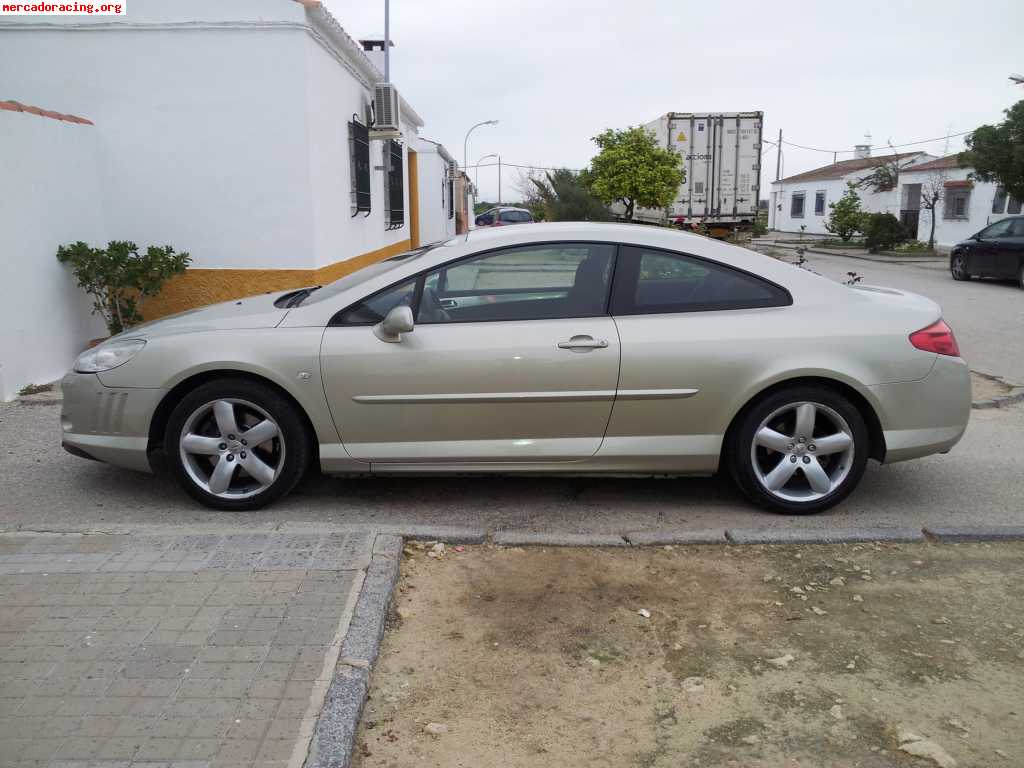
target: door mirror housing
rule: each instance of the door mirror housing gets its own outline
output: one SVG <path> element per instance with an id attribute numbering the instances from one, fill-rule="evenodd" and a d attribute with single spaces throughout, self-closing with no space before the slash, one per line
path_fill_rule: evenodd
<path id="1" fill-rule="evenodd" d="M 401 305 L 392 308 L 387 314 L 382 321 L 373 327 L 373 331 L 379 340 L 391 343 L 397 343 L 401 341 L 401 334 L 414 331 L 414 320 L 412 310 L 408 305 Z"/>

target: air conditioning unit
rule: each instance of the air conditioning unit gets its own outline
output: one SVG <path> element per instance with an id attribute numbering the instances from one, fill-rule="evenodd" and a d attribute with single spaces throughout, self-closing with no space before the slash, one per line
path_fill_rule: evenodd
<path id="1" fill-rule="evenodd" d="M 398 138 L 400 131 L 399 117 L 400 113 L 400 99 L 397 89 L 393 84 L 385 82 L 376 84 L 374 90 L 374 120 L 371 133 L 373 138 Z"/>

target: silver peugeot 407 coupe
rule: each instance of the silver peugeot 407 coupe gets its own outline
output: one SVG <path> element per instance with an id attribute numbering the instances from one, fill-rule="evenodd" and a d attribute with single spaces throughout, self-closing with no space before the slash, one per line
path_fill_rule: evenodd
<path id="1" fill-rule="evenodd" d="M 802 514 L 825 510 L 853 492 L 870 458 L 889 463 L 948 451 L 962 437 L 970 412 L 970 374 L 938 306 L 926 298 L 888 288 L 844 285 L 752 251 L 669 229 L 611 224 L 566 223 L 490 229 L 396 256 L 326 285 L 223 303 L 137 326 L 82 354 L 63 381 L 63 444 L 72 454 L 149 472 L 158 451 L 187 493 L 208 506 L 229 510 L 255 509 L 288 493 L 313 461 L 331 474 L 442 473 L 517 473 L 707 475 L 726 470 L 751 500 L 773 511 Z"/>

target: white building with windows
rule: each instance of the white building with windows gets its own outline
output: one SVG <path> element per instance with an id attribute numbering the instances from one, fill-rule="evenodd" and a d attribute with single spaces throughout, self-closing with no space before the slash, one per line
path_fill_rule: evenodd
<path id="1" fill-rule="evenodd" d="M 777 231 L 828 235 L 825 225 L 830 212 L 828 205 L 839 200 L 846 191 L 849 182 L 860 182 L 881 167 L 898 165 L 900 177 L 919 164 L 935 158 L 923 152 L 916 152 L 871 156 L 869 146 L 857 146 L 853 159 L 838 162 L 772 182 L 769 209 L 769 228 Z M 898 184 L 894 189 L 882 192 L 874 192 L 863 187 L 858 190 L 863 210 L 867 212 L 888 212 L 901 219 L 903 202 Z"/>
<path id="2" fill-rule="evenodd" d="M 1008 196 L 1004 190 L 996 184 L 976 181 L 970 178 L 972 169 L 960 167 L 956 154 L 920 164 L 901 174 L 902 199 L 910 210 L 920 209 L 916 236 L 919 241 L 928 242 L 932 212 L 921 205 L 922 197 L 929 198 L 932 191 L 937 190 L 940 197 L 935 207 L 935 242 L 940 249 L 948 249 L 994 222 L 1009 215 L 1019 215 L 1022 210 L 1021 201 Z"/>
<path id="3" fill-rule="evenodd" d="M 10 16 L 0 18 L 0 191 L 0 238 L 5 286 L 10 295 L 29 297 L 0 309 L 0 399 L 9 399 L 25 384 L 51 381 L 61 374 L 91 338 L 105 334 L 54 255 L 59 245 L 81 240 L 98 247 L 113 239 L 173 247 L 192 254 L 192 268 L 143 307 L 148 318 L 254 293 L 327 282 L 387 256 L 455 235 L 454 161 L 443 147 L 418 136 L 425 121 L 402 97 L 395 102 L 393 140 L 371 130 L 376 85 L 385 79 L 371 57 L 383 52 L 379 40 L 355 41 L 316 0 L 132 0 L 125 16 Z"/>

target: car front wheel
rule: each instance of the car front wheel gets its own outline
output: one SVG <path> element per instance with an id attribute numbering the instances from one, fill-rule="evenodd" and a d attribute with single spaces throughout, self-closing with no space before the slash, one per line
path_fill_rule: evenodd
<path id="1" fill-rule="evenodd" d="M 733 433 L 729 452 L 731 473 L 742 491 L 754 502 L 772 511 L 788 514 L 810 514 L 822 511 L 839 503 L 853 491 L 863 476 L 868 456 L 869 440 L 863 417 L 848 399 L 827 387 L 808 386 L 784 389 L 763 398 L 747 411 Z"/>
<path id="2" fill-rule="evenodd" d="M 303 420 L 292 403 L 271 387 L 255 381 L 223 379 L 206 383 L 187 394 L 175 407 L 168 421 L 164 442 L 168 463 L 183 489 L 204 505 L 222 510 L 239 511 L 261 508 L 289 492 L 303 475 L 309 461 L 309 437 Z"/>
<path id="3" fill-rule="evenodd" d="M 953 279 L 957 281 L 966 281 L 971 279 L 971 275 L 967 270 L 967 265 L 965 256 L 961 254 L 956 254 L 951 259 L 950 268 Z"/>

